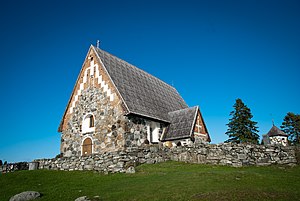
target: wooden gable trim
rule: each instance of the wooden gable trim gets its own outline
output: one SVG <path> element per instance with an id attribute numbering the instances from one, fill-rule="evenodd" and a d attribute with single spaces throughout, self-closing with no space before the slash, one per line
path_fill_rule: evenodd
<path id="1" fill-rule="evenodd" d="M 204 132 L 203 134 L 208 137 L 207 138 L 207 139 L 210 143 L 211 141 L 211 139 L 209 134 L 204 120 L 200 111 L 200 109 L 198 105 L 197 108 L 194 121 L 193 124 L 193 126 L 191 132 L 191 138 L 194 135 L 195 129 L 197 123 L 198 117 L 200 121 L 203 125 Z M 202 133 L 200 132 L 199 132 L 200 136 Z"/>
<path id="2" fill-rule="evenodd" d="M 197 116 L 199 108 L 198 105 L 194 116 L 193 125 L 190 132 L 190 137 L 192 137 L 193 136 L 195 124 L 197 119 Z"/>

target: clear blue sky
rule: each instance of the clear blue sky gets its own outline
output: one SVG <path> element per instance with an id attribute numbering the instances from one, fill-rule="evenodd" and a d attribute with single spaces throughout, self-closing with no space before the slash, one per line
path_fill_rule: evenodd
<path id="1" fill-rule="evenodd" d="M 28 161 L 38 158 L 51 158 L 59 153 L 60 135 L 57 131 L 63 113 L 90 44 L 95 44 L 98 38 L 101 42 L 101 48 L 156 76 L 166 82 L 175 86 L 189 106 L 199 105 L 214 144 L 227 140 L 226 130 L 230 112 L 236 98 L 241 98 L 252 111 L 254 121 L 258 122 L 260 135 L 265 134 L 272 127 L 272 118 L 279 127 L 287 112 L 300 113 L 300 95 L 299 86 L 300 64 L 300 1 L 281 0 L 257 1 L 188 1 L 128 1 L 22 1 L 2 1 L 0 8 L 0 20 L 1 30 L 0 35 L 1 103 L 0 159 L 10 161 Z"/>

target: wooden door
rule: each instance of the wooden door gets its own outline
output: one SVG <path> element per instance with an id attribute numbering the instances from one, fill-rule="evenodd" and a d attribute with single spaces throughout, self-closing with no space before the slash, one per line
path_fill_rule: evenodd
<path id="1" fill-rule="evenodd" d="M 83 143 L 82 148 L 82 155 L 84 156 L 91 155 L 92 153 L 92 140 L 90 138 L 86 138 Z"/>

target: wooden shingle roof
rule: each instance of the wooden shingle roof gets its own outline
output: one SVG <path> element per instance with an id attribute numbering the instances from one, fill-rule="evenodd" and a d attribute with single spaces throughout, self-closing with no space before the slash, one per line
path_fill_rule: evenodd
<path id="1" fill-rule="evenodd" d="M 189 108 L 185 102 L 179 94 L 175 88 L 167 84 L 159 79 L 132 65 L 110 54 L 105 51 L 100 49 L 93 46 L 99 58 L 102 62 L 104 66 L 111 78 L 125 103 L 130 114 L 135 114 L 159 120 L 165 122 L 170 122 L 171 120 L 168 113 L 174 111 Z"/>
<path id="2" fill-rule="evenodd" d="M 274 125 L 273 125 L 269 132 L 266 134 L 270 137 L 275 136 L 289 136 L 287 134 Z"/>
<path id="3" fill-rule="evenodd" d="M 191 137 L 193 127 L 196 119 L 197 113 L 199 109 L 198 106 L 194 106 L 196 107 L 192 107 L 179 110 L 171 112 L 169 112 L 169 116 L 171 121 L 170 123 L 171 123 L 168 127 L 165 134 L 162 138 L 162 141 L 166 141 L 170 140 L 181 139 Z"/>

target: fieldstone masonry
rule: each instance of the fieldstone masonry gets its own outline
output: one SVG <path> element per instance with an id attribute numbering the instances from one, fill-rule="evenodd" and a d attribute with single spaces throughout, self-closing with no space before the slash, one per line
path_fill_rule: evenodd
<path id="1" fill-rule="evenodd" d="M 95 88 L 89 88 L 84 90 L 79 98 L 70 120 L 68 123 L 67 129 L 63 132 L 62 137 L 61 149 L 65 157 L 74 156 L 81 156 L 81 150 L 82 140 L 87 137 L 93 138 L 93 145 L 94 153 L 98 153 L 99 150 L 106 151 L 111 151 L 121 149 L 124 145 L 124 141 L 123 134 L 125 129 L 125 125 L 127 121 L 126 117 L 123 115 L 122 110 L 120 104 L 114 105 L 110 105 L 109 97 L 99 89 Z M 83 133 L 81 130 L 81 126 L 83 126 L 78 123 L 83 121 L 83 117 L 91 112 L 96 118 L 95 121 L 95 132 L 91 132 Z"/>
<path id="2" fill-rule="evenodd" d="M 93 154 L 99 154 L 107 152 L 112 152 L 125 149 L 123 147 L 140 146 L 146 143 L 147 135 L 147 120 L 143 118 L 131 115 L 124 116 L 121 102 L 116 102 L 113 104 L 109 101 L 109 97 L 99 89 L 95 88 L 88 88 L 83 91 L 77 102 L 67 126 L 67 129 L 62 132 L 61 143 L 61 151 L 65 157 L 69 157 L 74 156 L 78 157 L 82 155 L 82 143 L 85 138 L 89 137 L 93 142 Z M 83 118 L 88 114 L 92 114 L 95 118 L 95 131 L 83 133 L 82 130 L 82 126 L 79 122 L 83 122 Z"/>
<path id="3" fill-rule="evenodd" d="M 223 143 L 225 144 L 202 144 L 178 147 L 174 147 L 170 149 L 162 146 L 163 145 L 145 145 L 142 147 L 129 147 L 122 151 L 110 152 L 83 157 L 66 157 L 55 159 L 46 159 L 36 160 L 39 164 L 39 169 L 68 170 L 92 170 L 107 173 L 114 173 L 119 172 L 123 173 L 128 172 L 133 172 L 132 168 L 144 163 L 152 164 L 171 160 L 192 163 L 204 164 L 225 165 L 236 167 L 248 166 L 253 165 L 259 166 L 276 165 L 285 165 L 292 166 L 297 164 L 295 153 L 295 147 L 290 146 L 286 147 L 277 145 L 270 145 L 266 146 L 262 145 Z"/>

